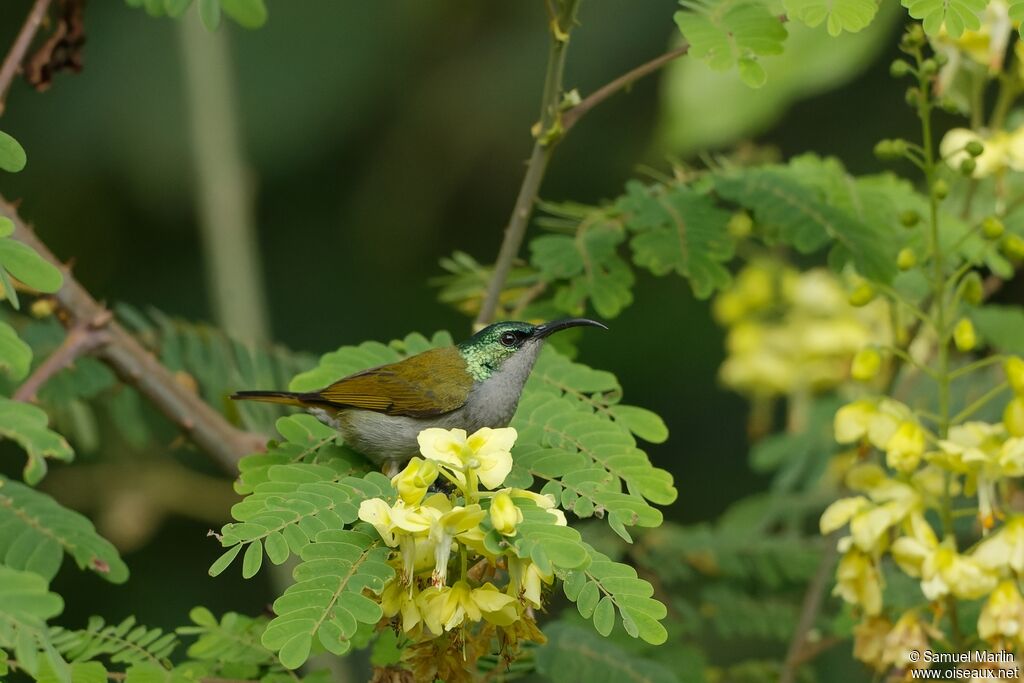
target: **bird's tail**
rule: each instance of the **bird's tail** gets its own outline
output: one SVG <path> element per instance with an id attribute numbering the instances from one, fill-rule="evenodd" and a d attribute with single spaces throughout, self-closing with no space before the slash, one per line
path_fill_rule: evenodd
<path id="1" fill-rule="evenodd" d="M 231 395 L 232 400 L 246 400 L 298 406 L 304 405 L 306 401 L 306 394 L 302 393 L 278 391 L 240 391 Z"/>

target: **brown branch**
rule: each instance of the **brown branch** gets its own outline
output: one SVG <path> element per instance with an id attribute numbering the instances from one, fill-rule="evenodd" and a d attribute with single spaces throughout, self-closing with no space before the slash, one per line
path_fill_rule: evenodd
<path id="1" fill-rule="evenodd" d="M 834 532 L 826 538 L 826 547 L 815 573 L 805 592 L 798 620 L 778 681 L 782 683 L 794 683 L 800 665 L 811 659 L 804 653 L 807 646 L 807 636 L 813 627 L 819 612 L 825 591 L 831 578 L 834 565 L 838 556 L 837 541 L 838 533 Z"/>
<path id="2" fill-rule="evenodd" d="M 632 86 L 635 82 L 659 69 L 668 63 L 686 54 L 690 48 L 690 44 L 685 42 L 680 46 L 667 52 L 629 71 L 598 89 L 589 95 L 562 115 L 562 125 L 563 135 L 567 133 L 585 114 L 595 107 L 619 92 Z"/>
<path id="3" fill-rule="evenodd" d="M 686 53 L 689 49 L 688 43 L 667 52 L 629 71 L 600 88 L 560 115 L 556 112 L 561 100 L 561 74 L 564 63 L 566 41 L 562 41 L 561 50 L 558 54 L 554 49 L 560 42 L 557 36 L 552 35 L 552 52 L 549 62 L 548 82 L 556 74 L 557 88 L 545 88 L 545 112 L 553 108 L 554 117 L 550 122 L 542 115 L 537 138 L 504 237 L 476 324 L 481 326 L 492 322 L 507 278 L 521 245 L 553 148 L 586 113 L 615 94 L 627 88 L 640 79 Z"/>
<path id="4" fill-rule="evenodd" d="M 35 0 L 25 21 L 9 51 L 0 67 L 0 115 L 4 111 L 7 94 L 26 56 L 33 39 L 44 19 L 48 10 L 51 0 Z"/>
<path id="5" fill-rule="evenodd" d="M 202 400 L 196 393 L 185 386 L 126 330 L 115 321 L 109 320 L 102 329 L 106 338 L 92 353 L 114 371 L 122 381 L 131 385 L 166 417 L 180 428 L 198 447 L 212 456 L 223 469 L 232 474 L 237 473 L 237 462 L 244 455 L 265 449 L 265 440 L 263 436 L 238 429 Z M 92 297 L 72 276 L 69 268 L 58 260 L 21 219 L 13 205 L 0 198 L 0 214 L 9 217 L 15 224 L 13 238 L 31 247 L 45 259 L 59 268 L 64 276 L 64 285 L 55 297 L 62 318 L 73 334 L 77 326 L 94 324 L 109 317 L 109 311 Z"/>
<path id="6" fill-rule="evenodd" d="M 109 341 L 109 336 L 105 329 L 111 318 L 110 311 L 103 311 L 101 318 L 94 320 L 78 320 L 69 330 L 61 345 L 42 363 L 35 370 L 16 391 L 12 398 L 17 401 L 30 402 L 35 400 L 39 390 L 48 380 L 62 370 L 70 366 L 80 357 L 91 353 Z"/>

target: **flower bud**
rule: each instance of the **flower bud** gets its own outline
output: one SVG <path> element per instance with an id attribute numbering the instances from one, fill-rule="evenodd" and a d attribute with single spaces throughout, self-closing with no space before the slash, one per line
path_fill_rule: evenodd
<path id="1" fill-rule="evenodd" d="M 895 59 L 890 66 L 890 75 L 895 78 L 900 78 L 905 76 L 910 73 L 911 69 L 910 65 L 904 59 Z"/>
<path id="2" fill-rule="evenodd" d="M 965 146 L 965 151 L 973 157 L 979 157 L 984 151 L 984 144 L 978 140 L 970 140 Z"/>
<path id="3" fill-rule="evenodd" d="M 917 107 L 920 101 L 921 93 L 917 87 L 912 87 L 907 89 L 905 96 L 905 101 L 908 106 L 913 107 Z"/>
<path id="4" fill-rule="evenodd" d="M 853 378 L 860 381 L 868 381 L 875 377 L 879 372 L 881 365 L 881 357 L 878 351 L 873 348 L 866 348 L 858 351 L 852 360 L 850 373 Z"/>
<path id="5" fill-rule="evenodd" d="M 994 216 L 988 216 L 982 222 L 981 227 L 983 235 L 990 240 L 994 240 L 999 238 L 1005 233 L 1005 227 L 1001 220 Z"/>
<path id="6" fill-rule="evenodd" d="M 973 325 L 969 318 L 961 318 L 954 327 L 953 338 L 956 348 L 962 352 L 967 352 L 973 350 L 977 343 L 977 336 Z"/>
<path id="7" fill-rule="evenodd" d="M 902 225 L 907 228 L 911 228 L 916 226 L 920 222 L 921 218 L 920 214 L 914 210 L 908 210 L 901 212 L 899 219 Z"/>
<path id="8" fill-rule="evenodd" d="M 753 227 L 753 221 L 747 212 L 736 212 L 730 219 L 727 225 L 727 230 L 730 236 L 737 238 L 742 238 L 751 234 Z"/>
<path id="9" fill-rule="evenodd" d="M 977 164 L 974 158 L 967 157 L 962 160 L 959 166 L 959 170 L 961 174 L 967 177 L 971 177 L 976 169 Z"/>
<path id="10" fill-rule="evenodd" d="M 419 504 L 428 489 L 438 476 L 438 468 L 432 460 L 424 460 L 417 457 L 411 459 L 404 469 L 392 478 L 392 483 L 405 503 L 411 505 Z"/>
<path id="11" fill-rule="evenodd" d="M 964 302 L 973 305 L 978 305 L 982 300 L 984 293 L 981 278 L 977 271 L 970 271 L 963 279 L 960 286 L 961 296 Z"/>
<path id="12" fill-rule="evenodd" d="M 1009 383 L 1015 394 L 1019 396 L 1024 396 L 1024 360 L 1017 356 L 1010 356 L 1004 363 L 1004 372 Z"/>
<path id="13" fill-rule="evenodd" d="M 1024 400 L 1018 396 L 1012 399 L 1005 408 L 1003 414 L 1003 422 L 1009 434 L 1014 437 L 1019 437 L 1024 436 Z"/>
<path id="14" fill-rule="evenodd" d="M 901 249 L 897 256 L 897 264 L 900 270 L 906 271 L 912 268 L 916 265 L 917 261 L 915 252 L 910 247 Z"/>
<path id="15" fill-rule="evenodd" d="M 1015 234 L 1007 234 L 1004 238 L 1000 246 L 1002 252 L 1009 258 L 1015 260 L 1020 260 L 1024 259 L 1024 239 Z"/>
<path id="16" fill-rule="evenodd" d="M 945 180 L 939 179 L 934 182 L 931 189 L 933 196 L 940 201 L 945 199 L 949 193 L 949 185 Z"/>
<path id="17" fill-rule="evenodd" d="M 57 307 L 54 297 L 45 297 L 36 300 L 31 304 L 30 311 L 32 316 L 39 319 L 48 317 L 52 315 Z M 2 292 L 2 285 L 0 285 L 0 292 Z"/>
<path id="18" fill-rule="evenodd" d="M 856 307 L 861 307 L 866 305 L 874 299 L 875 295 L 875 289 L 867 282 L 861 282 L 850 294 L 848 300 L 850 304 Z"/>
<path id="19" fill-rule="evenodd" d="M 515 534 L 516 528 L 523 518 L 522 512 L 517 507 L 508 493 L 501 492 L 496 494 L 492 500 L 490 508 L 490 519 L 495 529 L 500 533 L 507 536 Z"/>
<path id="20" fill-rule="evenodd" d="M 917 423 L 909 420 L 901 423 L 885 445 L 887 464 L 894 469 L 904 472 L 909 472 L 916 469 L 924 452 L 926 443 L 924 431 Z"/>
<path id="21" fill-rule="evenodd" d="M 938 63 L 933 59 L 930 58 L 923 61 L 920 66 L 920 71 L 923 76 L 934 76 L 938 71 Z"/>

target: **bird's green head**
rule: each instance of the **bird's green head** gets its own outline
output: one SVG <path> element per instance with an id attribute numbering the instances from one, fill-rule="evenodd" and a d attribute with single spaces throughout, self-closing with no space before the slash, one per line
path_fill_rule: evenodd
<path id="1" fill-rule="evenodd" d="M 532 364 L 544 339 L 553 333 L 576 326 L 592 326 L 607 329 L 602 323 L 584 318 L 575 318 L 554 321 L 537 325 L 525 322 L 513 321 L 505 321 L 491 324 L 457 346 L 466 361 L 470 372 L 476 381 L 483 381 L 500 369 L 510 360 L 517 357 Z"/>

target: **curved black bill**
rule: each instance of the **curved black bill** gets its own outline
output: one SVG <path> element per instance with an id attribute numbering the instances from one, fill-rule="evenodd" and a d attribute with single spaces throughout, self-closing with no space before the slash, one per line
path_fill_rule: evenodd
<path id="1" fill-rule="evenodd" d="M 592 326 L 607 330 L 607 326 L 600 322 L 594 320 L 583 318 L 569 318 L 550 322 L 539 325 L 535 328 L 534 335 L 535 338 L 542 338 L 559 331 L 573 327 L 582 326 Z"/>

